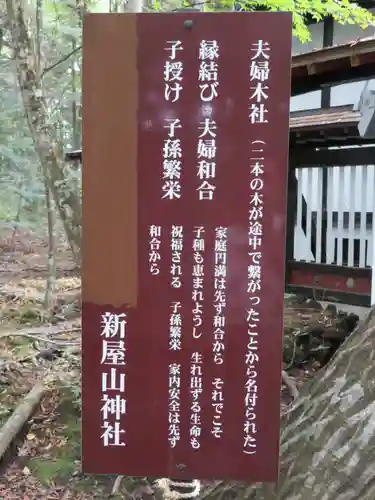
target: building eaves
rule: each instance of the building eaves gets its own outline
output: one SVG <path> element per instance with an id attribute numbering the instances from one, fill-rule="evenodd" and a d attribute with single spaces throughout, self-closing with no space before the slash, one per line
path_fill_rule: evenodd
<path id="1" fill-rule="evenodd" d="M 375 36 L 370 37 L 361 38 L 342 44 L 315 50 L 302 54 L 297 54 L 292 57 L 292 63 L 291 94 L 292 96 L 314 91 L 326 86 L 336 85 L 371 78 L 375 76 Z"/>
<path id="2" fill-rule="evenodd" d="M 346 126 L 357 126 L 360 118 L 360 113 L 357 111 L 353 111 L 353 106 L 339 106 L 326 109 L 321 109 L 307 110 L 291 112 L 290 117 L 290 129 L 292 133 L 299 130 L 305 130 L 309 128 L 328 128 L 331 126 L 337 127 L 341 125 Z"/>

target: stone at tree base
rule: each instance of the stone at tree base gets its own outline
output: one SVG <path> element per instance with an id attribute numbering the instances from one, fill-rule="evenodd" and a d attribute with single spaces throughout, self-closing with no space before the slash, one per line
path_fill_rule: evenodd
<path id="1" fill-rule="evenodd" d="M 283 415 L 281 426 L 281 449 L 279 482 L 277 486 L 264 484 L 248 485 L 222 483 L 210 494 L 208 498 L 248 500 L 375 500 L 375 307 L 373 307 L 368 316 L 346 340 L 326 367 L 321 370 L 315 378 L 302 389 L 300 396 Z"/>

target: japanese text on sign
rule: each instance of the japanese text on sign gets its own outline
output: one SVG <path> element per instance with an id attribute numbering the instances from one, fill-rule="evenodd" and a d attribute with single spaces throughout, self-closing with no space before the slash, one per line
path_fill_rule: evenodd
<path id="1" fill-rule="evenodd" d="M 171 278 L 171 286 L 174 288 L 180 288 L 182 284 L 182 275 L 181 256 L 183 248 L 183 226 L 172 226 L 171 235 L 172 264 L 170 268 Z"/>
<path id="2" fill-rule="evenodd" d="M 168 130 L 168 138 L 164 140 L 163 151 L 163 169 L 162 176 L 163 180 L 162 189 L 163 194 L 162 199 L 179 199 L 181 196 L 181 186 L 180 182 L 182 163 L 182 151 L 180 138 L 177 135 L 176 129 L 181 128 L 181 123 L 179 119 L 171 119 L 165 118 L 165 126 Z"/>
<path id="3" fill-rule="evenodd" d="M 198 163 L 197 168 L 197 175 L 201 183 L 197 189 L 199 198 L 199 200 L 212 200 L 213 198 L 216 187 L 209 182 L 209 179 L 215 179 L 216 175 L 216 133 L 215 131 L 217 128 L 216 122 L 208 118 L 207 118 L 199 125 L 203 132 L 198 136 L 197 155 L 197 159 Z"/>
<path id="4" fill-rule="evenodd" d="M 125 446 L 125 431 L 122 426 L 121 417 L 126 414 L 125 383 L 125 375 L 119 367 L 123 367 L 126 363 L 125 358 L 126 316 L 124 313 L 119 315 L 106 312 L 102 317 L 102 325 L 101 334 L 103 338 L 102 343 L 102 350 L 101 365 L 105 365 L 109 368 L 102 371 L 102 404 L 101 408 L 102 416 L 102 427 L 103 431 L 101 438 L 104 446 Z"/>
<path id="5" fill-rule="evenodd" d="M 227 298 L 226 293 L 227 259 L 227 228 L 221 227 L 215 228 L 214 267 L 214 307 L 215 311 L 213 321 L 213 360 L 216 365 L 220 365 L 224 363 L 225 335 L 225 311 Z M 216 438 L 220 438 L 223 432 L 222 423 L 222 415 L 224 403 L 223 389 L 224 383 L 223 379 L 217 377 L 213 379 L 212 388 L 212 406 L 213 410 L 212 433 Z"/>
<path id="6" fill-rule="evenodd" d="M 200 338 L 202 334 L 203 324 L 204 277 L 204 260 L 205 244 L 204 235 L 205 229 L 200 226 L 194 227 L 194 236 L 192 249 L 193 255 L 193 283 L 192 300 L 194 305 L 192 310 L 193 316 L 193 338 L 196 339 Z"/>
<path id="7" fill-rule="evenodd" d="M 215 314 L 213 320 L 213 333 L 214 335 L 213 342 L 214 364 L 223 364 L 225 324 L 225 311 L 227 298 L 226 295 L 226 283 L 227 261 L 227 228 L 221 227 L 215 228 L 214 272 L 214 302 Z"/>
<path id="8" fill-rule="evenodd" d="M 190 418 L 190 428 L 189 432 L 190 436 L 190 445 L 195 450 L 200 448 L 201 425 L 202 425 L 201 415 L 200 396 L 203 391 L 202 373 L 203 365 L 203 356 L 199 352 L 195 352 L 191 355 L 190 378 L 190 395 L 191 399 Z"/>
<path id="9" fill-rule="evenodd" d="M 287 178 L 292 28 L 292 16 L 287 13 L 218 13 L 178 12 L 166 16 L 161 13 L 120 16 L 88 16 L 85 30 L 84 181 L 85 187 L 82 307 L 82 469 L 85 473 L 149 477 L 171 477 L 175 481 L 197 479 L 261 482 L 277 480 L 280 442 L 280 388 L 281 384 Z"/>
<path id="10" fill-rule="evenodd" d="M 180 439 L 180 383 L 181 365 L 175 363 L 169 364 L 169 380 L 168 391 L 169 395 L 168 408 L 168 419 L 169 423 L 168 432 L 168 440 L 170 444 L 171 448 L 174 448 Z"/>
<path id="11" fill-rule="evenodd" d="M 218 78 L 219 43 L 215 40 L 203 40 L 200 42 L 199 53 L 199 57 L 200 63 L 198 80 L 203 83 L 199 83 L 201 101 L 206 102 L 212 101 L 214 99 L 218 96 L 217 89 L 219 85 Z"/>
<path id="12" fill-rule="evenodd" d="M 176 41 L 167 41 L 165 49 L 168 54 L 168 56 L 164 66 L 164 78 L 165 86 L 164 97 L 166 101 L 176 102 L 180 98 L 180 93 L 183 88 L 181 83 L 183 79 L 183 62 L 177 59 L 178 53 L 183 50 L 182 42 L 178 40 Z"/>
<path id="13" fill-rule="evenodd" d="M 251 56 L 249 72 L 252 93 L 250 97 L 249 116 L 251 124 L 260 123 L 268 123 L 266 116 L 268 114 L 268 110 L 265 104 L 268 98 L 268 94 L 269 88 L 267 84 L 270 73 L 270 48 L 269 43 L 259 39 L 256 43 L 254 43 L 251 50 L 252 56 Z"/>
<path id="14" fill-rule="evenodd" d="M 154 276 L 160 274 L 159 262 L 161 258 L 160 251 L 161 239 L 161 226 L 150 226 L 149 231 L 149 238 L 150 236 L 149 245 L 149 267 L 150 273 Z"/>
<path id="15" fill-rule="evenodd" d="M 215 131 L 217 127 L 215 121 L 206 118 L 201 124 L 202 132 L 198 137 L 197 154 L 197 175 L 201 183 L 197 189 L 199 200 L 212 200 L 216 186 L 208 179 L 214 179 L 216 176 L 216 135 Z M 199 57 L 200 63 L 198 76 L 200 92 L 200 98 L 202 102 L 210 102 L 219 96 L 217 91 L 219 84 L 218 77 L 219 63 L 219 43 L 215 40 L 201 40 L 199 50 Z"/>
<path id="16" fill-rule="evenodd" d="M 257 376 L 257 364 L 259 360 L 258 349 L 258 330 L 260 317 L 257 307 L 260 303 L 260 296 L 262 273 L 261 261 L 262 257 L 261 253 L 263 229 L 262 221 L 263 215 L 263 196 L 262 191 L 264 183 L 262 177 L 264 170 L 263 164 L 258 163 L 264 159 L 258 155 L 263 152 L 263 148 L 260 148 L 254 144 L 264 141 L 253 141 L 253 146 L 250 169 L 250 184 L 249 222 L 248 239 L 249 255 L 250 259 L 248 269 L 248 282 L 247 291 L 249 295 L 249 304 L 246 317 L 248 338 L 247 349 L 245 357 L 246 370 L 245 393 L 244 453 L 249 454 L 256 454 L 256 435 L 257 431 L 256 412 L 258 393 Z"/>

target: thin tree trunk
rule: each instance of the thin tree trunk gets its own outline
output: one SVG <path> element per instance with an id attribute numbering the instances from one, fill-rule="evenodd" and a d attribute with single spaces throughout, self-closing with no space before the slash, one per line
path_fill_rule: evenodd
<path id="1" fill-rule="evenodd" d="M 16 238 L 19 226 L 22 207 L 23 203 L 23 199 L 21 193 L 21 191 L 19 194 L 18 206 L 13 228 L 11 240 L 11 245 L 12 249 L 15 249 L 16 242 Z M 22 181 L 21 181 L 18 186 L 20 192 L 22 186 Z"/>
<path id="2" fill-rule="evenodd" d="M 38 44 L 27 28 L 34 21 L 25 15 L 30 10 L 30 6 L 26 4 L 26 0 L 6 0 L 8 18 L 10 25 L 12 50 L 17 67 L 17 73 L 19 85 L 24 105 L 25 113 L 33 141 L 42 166 L 42 172 L 45 177 L 59 213 L 76 263 L 80 265 L 81 234 L 80 230 L 81 220 L 81 205 L 79 197 L 69 185 L 68 180 L 64 174 L 64 156 L 63 145 L 59 142 L 54 127 L 49 123 L 48 109 L 43 92 L 41 78 L 43 71 L 43 62 L 39 62 Z"/>
<path id="3" fill-rule="evenodd" d="M 55 292 L 56 270 L 56 258 L 55 251 L 56 253 L 55 236 L 55 216 L 53 202 L 50 190 L 46 181 L 45 183 L 46 205 L 47 211 L 48 233 L 48 271 L 46 283 L 45 299 L 44 301 L 46 309 L 50 311 L 52 310 L 55 304 Z"/>

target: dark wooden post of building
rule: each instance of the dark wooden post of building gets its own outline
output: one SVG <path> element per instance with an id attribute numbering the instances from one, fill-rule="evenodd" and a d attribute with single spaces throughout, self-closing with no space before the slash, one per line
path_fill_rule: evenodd
<path id="1" fill-rule="evenodd" d="M 328 191 L 328 169 L 323 167 L 322 176 L 322 213 L 321 236 L 321 263 L 327 263 L 327 221 L 328 213 L 327 209 Z M 334 23 L 333 18 L 329 17 L 324 20 L 323 33 L 323 47 L 333 46 L 333 39 Z M 322 89 L 321 94 L 321 107 L 325 109 L 329 108 L 331 104 L 331 88 L 327 86 Z"/>
<path id="2" fill-rule="evenodd" d="M 285 286 L 287 287 L 290 280 L 290 266 L 287 265 L 294 260 L 294 251 L 295 229 L 297 210 L 297 199 L 298 185 L 295 171 L 296 163 L 292 148 L 290 148 L 289 157 L 288 173 L 287 196 L 287 210 L 286 233 L 285 273 Z"/>
<path id="3" fill-rule="evenodd" d="M 307 239 L 308 238 L 307 229 L 308 207 L 307 202 L 305 196 L 301 193 L 302 204 L 301 225 L 303 231 Z M 316 221 L 314 217 L 313 218 L 310 213 L 311 221 L 311 226 L 310 245 L 310 249 L 314 259 L 316 259 L 316 236 L 317 232 Z M 298 185 L 298 180 L 297 183 Z"/>

